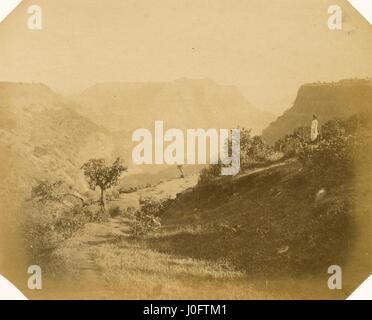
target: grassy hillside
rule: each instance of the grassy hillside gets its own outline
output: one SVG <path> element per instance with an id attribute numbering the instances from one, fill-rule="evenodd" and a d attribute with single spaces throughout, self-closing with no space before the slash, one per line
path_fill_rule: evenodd
<path id="1" fill-rule="evenodd" d="M 40 180 L 48 180 L 52 181 L 61 180 L 75 192 L 83 193 L 86 189 L 86 184 L 80 170 L 81 165 L 91 157 L 110 156 L 113 148 L 107 131 L 75 112 L 76 105 L 55 93 L 43 84 L 0 82 L 0 175 L 2 183 L 0 187 L 0 214 L 1 236 L 0 243 L 4 245 L 1 249 L 5 257 L 13 257 L 0 261 L 2 273 L 9 276 L 15 273 L 20 273 L 18 279 L 23 279 L 27 266 L 35 262 L 27 256 L 30 245 L 25 245 L 25 236 L 21 227 L 37 213 L 42 225 L 48 227 L 40 230 L 40 235 L 47 235 L 46 229 L 52 227 L 44 222 L 56 215 L 56 210 L 47 211 L 41 206 L 33 211 L 29 202 L 24 202 L 31 197 L 31 190 Z M 34 223 L 25 228 L 30 234 L 35 230 L 32 226 L 40 226 Z"/>
<path id="2" fill-rule="evenodd" d="M 199 186 L 180 194 L 178 198 L 162 217 L 165 228 L 162 234 L 150 239 L 151 246 L 161 251 L 190 257 L 217 260 L 223 259 L 251 275 L 275 276 L 318 273 L 336 261 L 341 265 L 347 261 L 354 235 L 351 204 L 355 202 L 355 189 L 350 181 L 326 188 L 323 196 L 317 198 L 317 194 L 323 187 L 320 181 L 305 175 L 299 162 L 291 160 L 273 167 L 233 178 L 219 179 L 208 185 Z"/>
<path id="3" fill-rule="evenodd" d="M 316 279 L 326 279 L 326 270 L 333 264 L 340 265 L 347 275 L 345 281 L 352 289 L 370 273 L 371 233 L 371 211 L 370 207 L 371 191 L 371 119 L 362 115 L 355 115 L 343 121 L 335 119 L 328 122 L 323 126 L 324 136 L 315 144 L 304 141 L 297 156 L 259 169 L 246 170 L 234 177 L 210 177 L 195 187 L 179 194 L 176 200 L 161 215 L 163 226 L 162 233 L 148 239 L 148 245 L 161 252 L 191 257 L 197 259 L 202 257 L 221 263 L 225 262 L 244 272 L 255 279 L 301 278 Z"/>
<path id="4" fill-rule="evenodd" d="M 109 132 L 77 113 L 75 104 L 58 95 L 43 84 L 0 83 L 0 142 L 3 147 L 12 158 L 14 170 L 17 174 L 20 188 L 27 194 L 34 181 L 46 179 L 59 179 L 80 187 L 84 186 L 79 167 L 91 157 L 110 157 L 114 150 L 114 146 L 109 136 Z"/>

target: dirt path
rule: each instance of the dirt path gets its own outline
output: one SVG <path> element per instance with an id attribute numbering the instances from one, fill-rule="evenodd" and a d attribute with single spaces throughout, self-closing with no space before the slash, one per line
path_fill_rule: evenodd
<path id="1" fill-rule="evenodd" d="M 160 183 L 155 186 L 150 187 L 141 189 L 131 193 L 121 194 L 119 199 L 114 200 L 110 202 L 110 206 L 118 206 L 123 209 L 126 209 L 130 207 L 137 208 L 139 207 L 139 201 L 141 197 L 150 197 L 157 200 L 163 200 L 169 198 L 174 199 L 177 194 L 189 188 L 193 187 L 197 184 L 198 180 L 198 175 L 192 175 L 182 179 L 178 178 L 165 181 Z"/>
<path id="2" fill-rule="evenodd" d="M 87 298 L 126 298 L 130 299 L 149 298 L 165 299 L 170 298 L 191 298 L 197 295 L 201 297 L 212 292 L 216 298 L 223 298 L 227 291 L 236 290 L 237 295 L 253 294 L 246 287 L 242 288 L 241 280 L 242 274 L 225 264 L 163 253 L 147 246 L 142 240 L 130 238 L 130 219 L 122 217 L 110 218 L 108 222 L 102 223 L 88 223 L 60 246 L 54 253 L 55 260 L 69 272 L 68 279 L 71 288 L 66 290 L 66 282 L 65 278 L 59 287 L 63 287 L 63 292 L 53 292 L 61 297 L 78 295 L 83 292 Z M 193 176 L 183 179 L 175 179 L 163 182 L 154 187 L 143 189 L 131 194 L 124 194 L 117 201 L 113 201 L 110 205 L 119 205 L 122 209 L 131 206 L 136 207 L 141 196 L 149 196 L 157 199 L 166 198 L 174 198 L 180 192 L 195 185 L 197 181 L 197 176 Z M 237 283 L 233 285 L 230 281 L 236 279 Z M 54 283 L 52 287 L 57 287 Z"/>
<path id="3" fill-rule="evenodd" d="M 122 247 L 129 246 L 126 240 L 129 236 L 130 222 L 127 218 L 119 217 L 115 218 L 110 218 L 108 222 L 102 223 L 88 223 L 80 230 L 64 243 L 54 254 L 64 257 L 73 273 L 82 281 L 98 283 L 102 282 L 102 277 L 105 267 L 111 268 L 109 265 L 104 267 L 100 266 L 100 260 L 99 253 L 107 246 L 114 246 L 120 243 Z M 183 191 L 196 185 L 198 178 L 197 174 L 181 179 L 172 179 L 151 187 L 145 188 L 129 194 L 121 194 L 119 199 L 110 202 L 109 207 L 119 206 L 120 208 L 125 210 L 129 207 L 138 208 L 140 198 L 145 197 L 150 197 L 159 200 L 169 198 L 175 198 L 178 193 Z M 238 176 L 243 177 L 273 167 L 273 166 L 268 167 L 249 171 Z M 282 163 L 273 165 L 283 165 Z"/>
<path id="4" fill-rule="evenodd" d="M 74 273 L 78 275 L 80 279 L 92 281 L 97 281 L 101 276 L 102 271 L 96 262 L 98 260 L 97 253 L 101 247 L 122 241 L 129 236 L 129 220 L 122 217 L 110 218 L 108 222 L 102 223 L 88 223 L 71 238 L 66 241 L 61 248 L 59 248 L 55 254 L 60 255 L 67 256 L 69 264 L 73 266 Z M 174 179 L 163 182 L 155 186 L 145 188 L 129 194 L 121 194 L 119 199 L 110 202 L 109 207 L 118 206 L 125 211 L 128 207 L 139 208 L 139 201 L 141 197 L 150 197 L 158 200 L 169 198 L 175 198 L 178 193 L 186 189 L 194 186 L 197 182 L 198 177 L 195 174 L 184 179 Z"/>
<path id="5" fill-rule="evenodd" d="M 210 261 L 166 253 L 148 245 L 143 240 L 130 238 L 130 219 L 122 217 L 110 218 L 106 223 L 88 223 L 60 246 L 54 253 L 54 257 L 59 261 L 70 274 L 71 289 L 66 291 L 66 283 L 63 284 L 64 294 L 70 297 L 81 292 L 88 298 L 167 299 L 207 298 L 220 299 L 225 298 L 228 292 L 229 297 L 239 299 L 262 298 L 262 293 L 258 294 L 247 281 L 244 274 L 233 267 L 225 261 Z M 153 187 L 142 189 L 130 194 L 122 194 L 118 200 L 110 202 L 109 206 L 119 206 L 122 210 L 131 207 L 138 208 L 140 197 L 151 197 L 157 199 L 175 198 L 178 193 L 194 186 L 197 182 L 198 176 L 191 176 L 184 179 L 172 179 L 159 184 Z"/>
<path id="6" fill-rule="evenodd" d="M 52 295 L 59 298 L 70 298 L 83 296 L 89 299 L 185 299 L 197 296 L 201 298 L 210 296 L 221 299 L 226 296 L 226 292 L 239 298 L 256 298 L 258 294 L 253 292 L 251 288 L 242 282 L 243 274 L 226 265 L 213 262 L 166 254 L 149 248 L 140 241 L 134 241 L 129 238 L 129 220 L 122 218 L 114 218 L 103 224 L 90 223 L 68 240 L 54 253 L 65 263 L 65 267 L 71 272 L 67 287 L 65 278 L 59 285 L 64 291 L 58 291 L 58 287 L 54 284 L 50 287 L 57 288 Z"/>
<path id="7" fill-rule="evenodd" d="M 65 242 L 54 254 L 58 256 L 67 257 L 67 262 L 71 271 L 82 281 L 93 283 L 100 282 L 102 273 L 96 262 L 98 249 L 107 244 L 111 244 L 117 242 L 122 238 L 128 236 L 128 229 L 129 231 L 128 221 L 122 218 L 111 218 L 108 222 L 102 223 L 88 223 L 72 237 Z"/>
<path id="8" fill-rule="evenodd" d="M 303 288 L 306 297 L 307 280 L 287 282 L 260 279 L 256 280 L 244 272 L 235 268 L 228 260 L 221 259 L 203 260 L 204 255 L 198 256 L 186 254 L 180 250 L 167 250 L 167 245 L 182 246 L 182 241 L 174 243 L 176 238 L 167 234 L 160 246 L 156 240 L 156 235 L 147 240 L 141 239 L 133 239 L 130 235 L 130 220 L 122 216 L 115 218 L 110 218 L 106 223 L 88 223 L 69 239 L 61 244 L 54 254 L 57 267 L 68 271 L 69 275 L 63 275 L 53 282 L 46 281 L 45 289 L 40 294 L 40 298 L 47 298 L 49 293 L 54 298 L 66 298 L 71 299 L 83 297 L 89 299 L 227 299 L 262 299 L 291 298 L 293 294 L 298 295 L 299 287 Z M 118 206 L 122 209 L 139 206 L 139 198 L 144 197 L 152 197 L 156 199 L 175 198 L 178 193 L 194 186 L 197 182 L 197 176 L 192 176 L 185 179 L 177 179 L 169 180 L 152 187 L 139 190 L 130 194 L 122 194 L 118 200 L 110 202 L 110 206 Z M 286 165 L 290 159 L 264 168 L 242 172 L 237 179 L 278 166 Z M 323 287 L 320 279 L 314 286 L 315 289 Z M 53 289 L 52 293 L 48 292 L 48 287 Z"/>

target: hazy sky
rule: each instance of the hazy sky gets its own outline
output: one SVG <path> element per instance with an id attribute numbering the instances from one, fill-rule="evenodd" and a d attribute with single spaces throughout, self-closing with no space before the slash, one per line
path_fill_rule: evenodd
<path id="1" fill-rule="evenodd" d="M 222 84 L 236 85 L 252 104 L 259 108 L 279 112 L 290 107 L 299 86 L 306 82 L 338 80 L 343 78 L 372 76 L 372 27 L 344 0 L 187 0 L 32 0 L 25 0 L 0 26 L 0 80 L 24 82 L 43 82 L 60 93 L 70 93 L 103 81 L 166 81 L 184 77 L 213 79 Z M 343 9 L 344 25 L 342 31 L 332 31 L 327 28 L 328 5 L 339 3 Z M 43 29 L 39 31 L 27 29 L 27 6 L 37 4 L 43 8 Z"/>

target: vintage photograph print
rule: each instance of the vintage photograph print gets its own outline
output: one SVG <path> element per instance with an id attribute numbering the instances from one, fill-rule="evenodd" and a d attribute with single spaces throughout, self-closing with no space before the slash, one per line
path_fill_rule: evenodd
<path id="1" fill-rule="evenodd" d="M 28 299 L 219 299 L 347 299 L 372 273 L 372 136 L 372 24 L 349 0 L 105 0 L 25 0 L 0 2 L 0 278 L 12 284 Z M 5 13 L 7 2 L 16 4 Z"/>

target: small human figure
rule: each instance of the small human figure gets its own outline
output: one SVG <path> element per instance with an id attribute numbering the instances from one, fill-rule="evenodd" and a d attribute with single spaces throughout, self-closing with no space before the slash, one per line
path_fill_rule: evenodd
<path id="1" fill-rule="evenodd" d="M 314 113 L 313 118 L 311 125 L 311 140 L 312 142 L 316 141 L 316 138 L 317 140 L 319 134 L 318 127 L 318 122 L 317 117 Z"/>
<path id="2" fill-rule="evenodd" d="M 181 165 L 177 165 L 177 167 L 180 173 L 180 177 L 183 178 L 184 178 L 183 166 Z"/>

